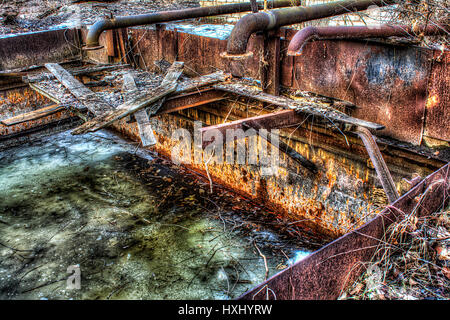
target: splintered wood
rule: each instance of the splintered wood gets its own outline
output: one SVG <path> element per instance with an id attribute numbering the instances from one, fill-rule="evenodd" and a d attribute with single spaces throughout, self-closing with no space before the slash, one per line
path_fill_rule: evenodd
<path id="1" fill-rule="evenodd" d="M 157 140 L 155 136 L 150 121 L 149 123 L 149 118 L 145 109 L 137 111 L 134 115 L 137 122 L 140 137 L 143 147 L 150 146 L 157 144 Z M 126 97 L 131 95 L 138 91 L 134 78 L 131 73 L 126 73 L 123 77 L 123 90 Z M 162 104 L 163 103 L 162 99 L 158 103 Z"/>
<path id="2" fill-rule="evenodd" d="M 102 72 L 109 71 L 126 68 L 131 66 L 124 64 L 106 64 L 104 65 L 99 65 L 92 67 L 77 69 L 71 70 L 67 70 L 71 75 L 75 76 L 79 76 L 92 74 Z M 48 80 L 55 79 L 55 75 L 52 73 L 37 73 L 39 74 L 22 76 L 22 80 L 26 83 L 33 83 L 40 82 L 44 80 Z"/>
<path id="3" fill-rule="evenodd" d="M 62 104 L 76 111 L 78 116 L 85 119 L 85 115 L 82 111 L 89 111 L 95 117 L 73 130 L 71 134 L 80 134 L 96 131 L 110 125 L 114 122 L 133 114 L 137 121 L 141 140 L 144 146 L 156 145 L 156 140 L 148 118 L 159 115 L 161 108 L 169 96 L 174 99 L 181 98 L 185 94 L 198 92 L 200 95 L 206 86 L 210 88 L 215 84 L 230 80 L 232 76 L 221 71 L 191 79 L 185 79 L 179 81 L 183 71 L 184 63 L 176 61 L 172 64 L 162 82 L 156 87 L 138 88 L 132 74 L 127 70 L 118 73 L 123 75 L 123 85 L 122 89 L 125 100 L 120 105 L 114 100 L 107 98 L 103 92 L 95 93 L 73 76 L 123 68 L 127 65 L 103 65 L 68 71 L 56 63 L 49 63 L 44 66 L 52 73 L 27 76 L 26 80 L 33 89 L 58 104 Z M 39 117 L 55 111 L 53 109 L 43 110 L 32 114 L 22 115 L 20 119 L 10 119 L 11 124 L 17 121 L 25 122 L 35 117 Z M 167 113 L 168 109 L 164 109 L 162 113 Z"/>
<path id="4" fill-rule="evenodd" d="M 52 105 L 43 108 L 26 113 L 7 119 L 2 120 L 1 123 L 7 126 L 10 126 L 30 121 L 42 118 L 50 115 L 60 111 L 66 108 L 68 106 L 62 105 Z"/>
<path id="5" fill-rule="evenodd" d="M 136 96 L 118 107 L 116 110 L 108 111 L 85 123 L 71 132 L 74 134 L 82 134 L 88 132 L 94 132 L 113 123 L 114 122 L 157 102 L 171 93 L 175 92 L 178 79 L 181 75 L 183 70 L 184 64 L 183 62 L 174 62 L 169 69 L 164 81 L 160 86 L 143 93 L 136 92 Z"/>
<path id="6" fill-rule="evenodd" d="M 100 97 L 85 86 L 80 81 L 75 78 L 66 70 L 58 64 L 54 63 L 49 63 L 44 65 L 84 106 L 86 106 L 89 111 L 96 115 L 101 115 L 105 113 L 113 108 Z"/>

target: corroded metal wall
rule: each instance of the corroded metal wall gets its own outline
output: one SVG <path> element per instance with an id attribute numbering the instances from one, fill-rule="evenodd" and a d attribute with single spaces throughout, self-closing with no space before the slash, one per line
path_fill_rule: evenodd
<path id="1" fill-rule="evenodd" d="M 386 136 L 420 145 L 424 126 L 425 106 L 427 95 L 427 86 L 433 52 L 429 50 L 424 50 L 411 47 L 389 46 L 381 46 L 375 43 L 352 41 L 319 41 L 307 45 L 302 56 L 294 58 L 293 87 L 353 102 L 359 107 L 354 110 L 351 115 L 358 118 L 385 125 L 386 129 L 376 134 Z"/>
<path id="2" fill-rule="evenodd" d="M 355 136 L 347 136 L 351 146 L 346 145 L 345 140 L 340 134 L 325 128 L 311 127 L 311 122 L 306 122 L 302 127 L 281 130 L 281 134 L 295 150 L 319 166 L 319 173 L 314 175 L 287 157 L 282 156 L 280 168 L 272 175 L 263 175 L 259 166 L 251 165 L 209 164 L 208 168 L 213 180 L 272 208 L 276 215 L 299 226 L 335 238 L 361 225 L 377 214 L 386 203 L 385 195 L 379 183 L 375 172 L 366 154 L 362 142 Z M 177 115 L 163 115 L 153 119 L 153 125 L 158 141 L 155 150 L 169 157 L 177 142 L 171 138 L 174 131 L 179 128 L 187 128 L 192 129 L 194 120 L 202 121 L 205 126 L 221 123 L 226 119 L 233 120 L 261 113 L 261 105 L 232 101 L 211 104 L 196 108 L 183 110 Z M 384 155 L 391 168 L 397 188 L 403 193 L 410 188 L 401 178 L 411 178 L 416 175 L 426 176 L 442 165 L 442 162 L 431 159 L 422 162 L 423 157 L 412 159 L 406 154 L 391 149 L 391 154 Z M 114 127 L 134 140 L 139 140 L 137 126 L 123 121 Z M 193 163 L 189 167 L 205 174 L 205 165 Z"/>
<path id="3" fill-rule="evenodd" d="M 449 164 L 442 168 L 425 179 L 408 193 L 387 208 L 378 216 L 360 228 L 347 234 L 310 255 L 305 259 L 287 268 L 241 296 L 240 299 L 252 300 L 265 299 L 293 300 L 318 299 L 326 300 L 337 299 L 347 287 L 352 284 L 366 267 L 373 257 L 380 243 L 385 243 L 385 233 L 391 223 L 402 220 L 406 215 L 414 215 L 418 217 L 428 216 L 449 202 L 448 194 L 450 190 L 449 175 Z"/>
<path id="4" fill-rule="evenodd" d="M 4 38 L 0 38 L 0 70 L 6 70 L 32 66 L 35 65 L 41 65 L 47 62 L 54 61 L 59 62 L 76 58 L 80 58 L 81 54 L 81 50 L 78 30 L 74 29 L 62 29 L 56 30 L 30 33 L 26 34 L 22 34 Z"/>

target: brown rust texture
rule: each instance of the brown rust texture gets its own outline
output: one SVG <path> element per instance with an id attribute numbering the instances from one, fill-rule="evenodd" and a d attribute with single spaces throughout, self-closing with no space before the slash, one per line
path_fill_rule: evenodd
<path id="1" fill-rule="evenodd" d="M 298 300 L 315 300 L 319 299 L 328 300 L 338 298 L 342 291 L 355 280 L 364 269 L 364 265 L 372 258 L 379 244 L 383 241 L 386 228 L 393 222 L 412 212 L 416 208 L 420 208 L 414 213 L 420 216 L 429 214 L 437 210 L 448 201 L 448 194 L 450 190 L 449 175 L 449 166 L 448 164 L 432 174 L 389 207 L 384 210 L 381 214 L 363 226 L 345 235 L 310 255 L 305 259 L 282 271 L 240 297 L 240 299 L 254 300 L 259 299 Z"/>
<path id="2" fill-rule="evenodd" d="M 274 209 L 274 214 L 280 214 L 292 222 L 296 221 L 303 226 L 336 237 L 365 222 L 368 214 L 377 212 L 376 204 L 384 204 L 376 176 L 361 141 L 355 136 L 348 134 L 349 146 L 340 133 L 318 126 L 312 118 L 296 128 L 285 128 L 281 132 L 287 143 L 298 152 L 319 166 L 321 172 L 314 176 L 282 155 L 287 166 L 280 167 L 274 175 L 264 176 L 256 165 L 210 164 L 209 170 L 214 180 L 251 197 L 259 199 Z M 292 66 L 285 65 L 283 70 L 293 72 L 291 79 L 294 87 L 298 87 L 298 80 L 293 75 L 310 68 L 317 73 L 324 72 L 322 81 L 314 85 L 310 77 L 302 80 L 313 85 L 316 92 L 321 88 L 332 90 L 332 84 L 338 88 L 336 95 L 345 87 L 353 96 L 357 93 L 363 95 L 368 86 L 373 90 L 383 86 L 375 81 L 394 74 L 395 81 L 392 86 L 405 86 L 404 81 L 410 80 L 409 89 L 403 93 L 409 101 L 423 90 L 423 82 L 415 80 L 424 72 L 416 68 L 421 61 L 420 51 L 414 51 L 411 58 L 409 54 L 403 56 L 412 66 L 412 70 L 402 70 L 403 63 L 397 62 L 400 72 L 390 65 L 386 65 L 384 47 L 373 44 L 369 51 L 366 44 L 342 44 L 338 42 L 329 42 L 330 50 L 325 50 L 323 42 L 315 42 L 318 56 L 324 49 L 327 55 L 300 64 L 291 59 Z M 130 29 L 136 54 L 140 56 L 140 67 L 151 70 L 158 67 L 152 62 L 164 58 L 169 61 L 173 59 L 185 60 L 186 69 L 195 74 L 204 74 L 222 68 L 227 71 L 231 69 L 243 76 L 258 78 L 260 62 L 258 57 L 260 36 L 253 36 L 251 42 L 257 52 L 250 61 L 232 63 L 219 57 L 226 43 L 222 40 L 197 36 L 163 29 L 141 29 Z M 183 118 L 166 115 L 159 116 L 153 120 L 159 142 L 155 150 L 169 156 L 176 142 L 171 139 L 172 132 L 179 128 L 192 128 L 192 119 L 201 120 L 205 125 L 213 125 L 225 121 L 252 116 L 271 111 L 270 106 L 264 106 L 245 99 L 230 98 L 231 103 L 216 103 L 179 112 Z M 443 163 L 422 157 L 406 151 L 394 151 L 385 145 L 381 145 L 382 152 L 393 173 L 397 188 L 400 192 L 406 188 L 401 182 L 402 177 L 412 178 L 413 174 L 425 176 Z M 120 121 L 114 128 L 138 142 L 139 136 L 136 125 Z M 360 79 L 347 72 L 356 66 L 359 73 L 366 76 Z M 337 64 L 337 57 L 344 58 L 348 55 L 350 64 Z M 201 164 L 191 164 L 192 168 L 204 173 L 205 167 Z M 370 114 L 368 106 L 355 111 Z M 102 59 L 107 53 L 101 50 L 96 53 Z M 385 113 L 389 108 L 374 110 L 375 116 L 383 109 Z M 334 73 L 335 84 L 327 78 Z M 391 48 L 391 57 L 397 57 L 395 50 Z M 396 117 L 401 110 L 391 109 Z M 372 101 L 372 96 L 360 98 Z M 369 86 L 368 79 L 376 82 Z M 281 81 L 288 81 L 284 74 Z M 394 120 L 389 126 L 398 125 Z M 202 53 L 207 47 L 207 55 Z M 325 73 L 330 68 L 336 70 Z M 331 49 L 338 50 L 334 54 Z M 347 79 L 342 75 L 347 73 Z"/>
<path id="3" fill-rule="evenodd" d="M 426 103 L 426 122 L 424 135 L 437 139 L 444 140 L 450 143 L 450 113 L 449 109 L 450 105 L 450 74 L 448 70 L 450 69 L 450 54 L 443 54 L 442 52 L 436 51 L 434 55 L 433 65 L 431 71 L 428 97 Z"/>
<path id="4" fill-rule="evenodd" d="M 51 101 L 45 97 L 37 93 L 33 90 L 29 88 L 20 88 L 22 89 L 10 90 L 0 94 L 0 118 L 5 119 L 41 108 L 45 105 L 51 103 Z M 4 138 L 8 136 L 24 132 L 28 130 L 46 125 L 73 117 L 75 116 L 68 111 L 63 110 L 42 118 L 10 126 L 5 125 L 0 123 L 0 137 Z"/>
<path id="5" fill-rule="evenodd" d="M 74 29 L 63 29 L 56 30 L 17 35 L 0 39 L 0 70 L 6 70 L 20 68 L 35 65 L 41 65 L 49 61 L 60 61 L 69 60 L 80 57 L 81 49 L 79 49 L 78 31 Z"/>
<path id="6" fill-rule="evenodd" d="M 293 86 L 298 89 L 311 91 L 324 95 L 350 101 L 359 107 L 352 112 L 351 116 L 381 124 L 387 127 L 378 134 L 419 145 L 421 144 L 427 95 L 427 87 L 432 51 L 396 46 L 382 46 L 373 43 L 360 41 L 317 41 L 306 45 L 301 56 L 294 58 Z"/>

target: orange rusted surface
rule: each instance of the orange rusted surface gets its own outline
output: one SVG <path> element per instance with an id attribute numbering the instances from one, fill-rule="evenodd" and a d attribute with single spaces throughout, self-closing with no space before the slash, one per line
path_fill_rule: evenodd
<path id="1" fill-rule="evenodd" d="M 337 299 L 346 288 L 352 284 L 365 269 L 377 251 L 379 245 L 384 243 L 385 232 L 392 223 L 403 220 L 406 216 L 422 217 L 427 216 L 449 203 L 448 194 L 450 190 L 449 163 L 426 178 L 395 202 L 384 210 L 376 217 L 356 230 L 348 233 L 315 252 L 307 257 L 273 276 L 266 281 L 242 295 L 239 299 L 246 300 L 272 299 L 285 300 L 326 300 Z"/>
<path id="2" fill-rule="evenodd" d="M 374 171 L 366 166 L 366 162 L 358 162 L 329 152 L 320 148 L 314 150 L 307 144 L 296 141 L 292 144 L 294 149 L 316 163 L 320 164 L 321 170 L 316 176 L 312 175 L 300 166 L 296 166 L 285 157 L 281 157 L 282 164 L 274 175 L 268 176 L 262 175 L 259 167 L 252 165 L 239 165 L 224 163 L 218 164 L 214 163 L 208 164 L 208 170 L 214 182 L 228 187 L 243 195 L 257 200 L 271 209 L 277 217 L 306 229 L 334 238 L 362 224 L 382 210 L 373 203 L 373 190 L 376 177 Z M 171 139 L 171 135 L 174 130 L 180 128 L 192 128 L 192 123 L 188 120 L 171 115 L 163 115 L 153 120 L 155 133 L 159 142 L 153 149 L 167 157 L 171 157 L 171 152 L 177 143 Z M 128 123 L 123 120 L 113 125 L 114 129 L 134 140 L 139 142 L 139 135 L 136 123 Z M 193 119 L 201 119 L 206 125 L 221 122 L 223 118 L 202 112 L 197 109 L 184 110 L 186 114 L 191 114 Z M 204 164 L 193 163 L 186 165 L 196 171 L 206 174 Z"/>
<path id="3" fill-rule="evenodd" d="M 425 130 L 424 135 L 437 139 L 450 142 L 450 114 L 449 110 L 450 102 L 450 74 L 448 71 L 450 67 L 450 54 L 444 54 L 441 52 L 435 52 L 432 69 L 430 77 L 429 90 L 428 98 L 426 104 L 426 113 Z"/>
<path id="4" fill-rule="evenodd" d="M 44 105 L 51 103 L 51 101 L 45 97 L 37 93 L 33 90 L 29 88 L 23 88 L 4 92 L 0 97 L 0 115 L 1 119 L 5 119 L 39 109 Z M 39 127 L 70 118 L 75 116 L 75 115 L 66 110 L 62 110 L 53 114 L 34 120 L 9 126 L 0 123 L 0 137 L 6 137 L 10 135 L 21 133 L 31 129 Z"/>

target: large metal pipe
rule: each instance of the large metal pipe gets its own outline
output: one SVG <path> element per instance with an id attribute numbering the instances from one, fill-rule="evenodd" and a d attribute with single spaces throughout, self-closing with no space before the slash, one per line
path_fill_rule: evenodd
<path id="1" fill-rule="evenodd" d="M 378 25 L 374 26 L 341 26 L 317 27 L 309 26 L 297 32 L 290 42 L 289 45 L 287 54 L 291 56 L 297 56 L 301 55 L 302 49 L 308 41 L 324 39 L 354 39 L 377 38 L 383 38 L 395 36 L 402 37 L 420 35 L 428 36 L 448 33 L 448 26 L 440 25 L 415 26 L 401 25 Z"/>
<path id="2" fill-rule="evenodd" d="M 365 10 L 371 7 L 380 7 L 393 4 L 396 0 L 343 0 L 329 3 L 305 7 L 286 8 L 277 10 L 248 14 L 239 20 L 233 29 L 227 43 L 227 52 L 221 56 L 228 58 L 241 58 L 252 54 L 250 53 L 246 54 L 247 43 L 251 35 L 256 32 L 269 30 L 278 28 L 282 26 L 296 24 L 307 21 L 329 17 L 343 14 L 351 12 L 355 12 Z"/>
<path id="3" fill-rule="evenodd" d="M 134 26 L 145 25 L 196 18 L 236 13 L 251 11 L 252 10 L 252 6 L 250 2 L 239 3 L 216 6 L 191 8 L 179 10 L 168 11 L 164 11 L 147 14 L 115 17 L 110 19 L 104 19 L 97 21 L 94 25 L 90 27 L 86 40 L 86 48 L 91 50 L 103 48 L 99 46 L 99 38 L 103 31 Z M 278 8 L 295 6 L 300 4 L 301 0 L 279 0 L 275 1 L 270 1 L 269 4 L 272 8 Z M 264 4 L 262 1 L 257 3 L 259 9 L 264 9 Z"/>

